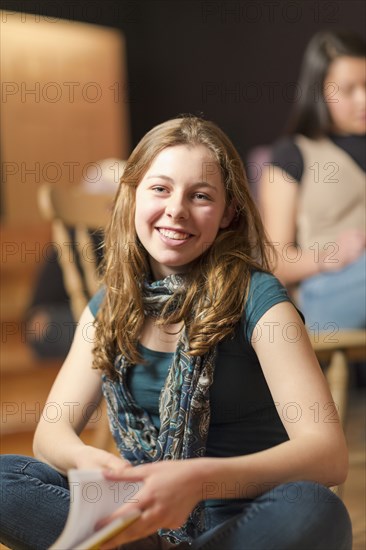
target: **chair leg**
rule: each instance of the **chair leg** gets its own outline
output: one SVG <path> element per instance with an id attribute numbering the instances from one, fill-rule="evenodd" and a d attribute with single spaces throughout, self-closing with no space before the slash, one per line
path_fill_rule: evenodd
<path id="1" fill-rule="evenodd" d="M 341 424 L 345 426 L 349 379 L 349 369 L 346 354 L 341 351 L 335 351 L 332 355 L 329 365 L 326 371 L 326 376 L 334 402 L 337 408 Z M 343 489 L 343 484 L 330 488 L 342 499 Z"/>
<path id="2" fill-rule="evenodd" d="M 347 359 L 345 353 L 341 351 L 335 351 L 332 355 L 328 369 L 326 371 L 326 377 L 328 381 L 334 402 L 335 402 L 342 425 L 345 423 L 347 400 L 349 381 L 349 369 Z"/>

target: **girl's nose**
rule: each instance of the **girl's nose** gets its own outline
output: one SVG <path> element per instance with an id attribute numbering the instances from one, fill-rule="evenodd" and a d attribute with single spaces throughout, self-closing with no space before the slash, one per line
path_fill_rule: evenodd
<path id="1" fill-rule="evenodd" d="M 168 200 L 166 206 L 166 213 L 170 218 L 175 219 L 186 219 L 188 216 L 188 208 L 184 199 L 184 198 L 179 195 L 172 195 Z"/>

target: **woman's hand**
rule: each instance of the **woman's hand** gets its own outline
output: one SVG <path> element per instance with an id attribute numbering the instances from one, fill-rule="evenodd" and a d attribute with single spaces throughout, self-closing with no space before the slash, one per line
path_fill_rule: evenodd
<path id="1" fill-rule="evenodd" d="M 122 474 L 126 468 L 132 468 L 131 464 L 127 461 L 111 453 L 101 449 L 90 446 L 84 445 L 78 449 L 75 457 L 76 467 L 79 469 L 90 469 L 117 470 Z"/>
<path id="2" fill-rule="evenodd" d="M 321 271 L 335 271 L 339 270 L 358 259 L 365 249 L 366 243 L 366 235 L 364 231 L 357 229 L 348 229 L 339 235 L 335 243 L 329 243 L 333 245 L 335 244 L 338 246 L 338 250 L 334 254 L 328 251 L 324 252 L 321 261 Z"/>
<path id="3" fill-rule="evenodd" d="M 177 528 L 183 525 L 193 508 L 202 498 L 202 488 L 199 482 L 199 464 L 202 459 L 193 459 L 178 461 L 164 461 L 146 464 L 129 468 L 117 468 L 113 471 L 105 471 L 105 478 L 116 481 L 138 481 L 144 483 L 136 496 L 138 502 L 126 504 L 121 507 L 114 513 L 96 526 L 100 528 L 117 518 L 136 510 L 141 512 L 140 518 L 124 531 L 109 541 L 102 545 L 101 550 L 111 549 L 122 544 L 147 537 L 162 528 Z"/>

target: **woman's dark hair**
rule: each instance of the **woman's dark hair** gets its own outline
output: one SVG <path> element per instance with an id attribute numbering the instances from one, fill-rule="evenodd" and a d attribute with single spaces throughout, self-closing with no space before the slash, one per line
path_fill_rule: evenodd
<path id="1" fill-rule="evenodd" d="M 347 31 L 335 31 L 330 30 L 318 32 L 311 39 L 305 51 L 298 83 L 301 93 L 299 100 L 295 103 L 286 130 L 286 134 L 302 134 L 310 138 L 319 138 L 329 132 L 331 125 L 330 117 L 323 93 L 323 86 L 331 63 L 337 58 L 342 56 L 357 57 L 366 57 L 365 42 L 361 36 Z"/>

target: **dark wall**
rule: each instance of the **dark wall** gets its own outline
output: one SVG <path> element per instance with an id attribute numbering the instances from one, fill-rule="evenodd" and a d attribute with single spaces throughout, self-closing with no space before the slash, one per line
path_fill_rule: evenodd
<path id="1" fill-rule="evenodd" d="M 153 125 L 183 112 L 202 114 L 218 123 L 228 133 L 243 156 L 254 145 L 271 142 L 282 130 L 291 105 L 301 91 L 296 86 L 300 62 L 305 45 L 315 31 L 325 28 L 345 28 L 365 34 L 366 3 L 361 0 L 257 0 L 136 0 L 73 2 L 58 0 L 50 2 L 28 0 L 23 2 L 2 2 L 2 8 L 78 20 L 115 27 L 124 31 L 127 40 L 130 106 L 133 144 Z"/>

